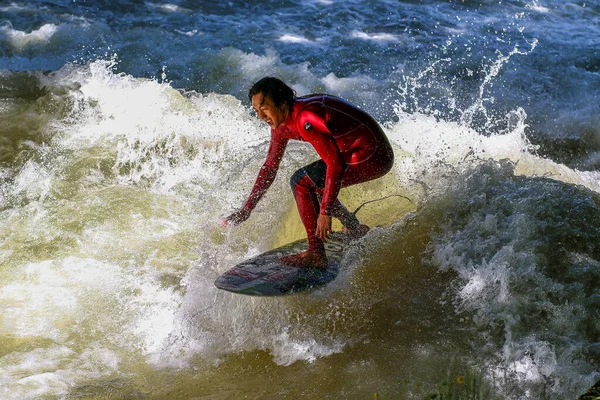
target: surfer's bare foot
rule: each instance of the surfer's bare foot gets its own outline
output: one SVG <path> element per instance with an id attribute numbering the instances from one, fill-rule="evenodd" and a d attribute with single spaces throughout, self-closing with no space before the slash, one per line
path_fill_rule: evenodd
<path id="1" fill-rule="evenodd" d="M 360 224 L 359 226 L 353 229 L 349 229 L 345 228 L 342 230 L 353 240 L 355 240 L 360 238 L 367 234 L 370 229 L 369 226 L 368 226 L 364 224 Z"/>
<path id="2" fill-rule="evenodd" d="M 304 268 L 327 268 L 328 264 L 327 258 L 325 254 L 314 252 L 305 251 L 300 253 L 286 256 L 280 258 L 280 261 L 284 264 Z"/>

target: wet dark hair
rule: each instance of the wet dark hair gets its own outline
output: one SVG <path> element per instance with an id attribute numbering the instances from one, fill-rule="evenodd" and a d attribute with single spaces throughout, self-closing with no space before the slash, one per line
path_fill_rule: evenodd
<path id="1" fill-rule="evenodd" d="M 250 89 L 248 93 L 248 97 L 252 102 L 252 97 L 257 94 L 262 93 L 264 97 L 269 97 L 273 102 L 275 106 L 279 108 L 286 104 L 287 104 L 291 110 L 296 99 L 296 95 L 295 91 L 281 80 L 274 77 L 264 77 L 255 83 Z"/>

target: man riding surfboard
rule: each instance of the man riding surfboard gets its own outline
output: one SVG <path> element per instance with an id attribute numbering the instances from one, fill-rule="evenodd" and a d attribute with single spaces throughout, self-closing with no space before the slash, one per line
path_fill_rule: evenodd
<path id="1" fill-rule="evenodd" d="M 244 207 L 224 219 L 223 225 L 238 224 L 245 221 L 272 183 L 275 177 L 289 140 L 306 141 L 314 147 L 321 159 L 298 170 L 291 176 L 291 184 L 300 217 L 306 230 L 308 239 L 308 250 L 280 258 L 282 263 L 298 267 L 310 267 L 327 268 L 324 242 L 331 231 L 331 217 L 338 218 L 346 230 L 356 238 L 366 234 L 369 228 L 361 224 L 353 213 L 349 212 L 337 198 L 341 188 L 375 179 L 384 175 L 392 168 L 394 157 L 391 146 L 382 129 L 370 115 L 342 99 L 328 94 L 314 94 L 297 97 L 293 89 L 277 78 L 265 77 L 254 84 L 250 90 L 248 96 L 257 115 L 271 127 L 271 140 L 267 156 Z"/>

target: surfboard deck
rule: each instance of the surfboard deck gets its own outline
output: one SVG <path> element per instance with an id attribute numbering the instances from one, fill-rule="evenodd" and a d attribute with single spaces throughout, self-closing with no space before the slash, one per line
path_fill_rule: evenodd
<path id="1" fill-rule="evenodd" d="M 339 271 L 340 264 L 346 250 L 354 243 L 348 235 L 342 232 L 333 232 L 325 243 L 325 247 L 328 260 L 328 268 L 300 268 L 283 264 L 279 262 L 281 256 L 305 251 L 308 243 L 306 239 L 296 241 L 266 252 L 250 259 L 241 262 L 218 277 L 214 283 L 217 288 L 239 294 L 259 296 L 276 296 L 290 294 L 313 289 L 327 284 L 335 279 Z"/>

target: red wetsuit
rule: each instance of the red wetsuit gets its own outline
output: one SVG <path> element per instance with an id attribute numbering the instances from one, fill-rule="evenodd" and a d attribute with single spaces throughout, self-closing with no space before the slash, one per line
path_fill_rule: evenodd
<path id="1" fill-rule="evenodd" d="M 315 236 L 318 214 L 331 215 L 341 219 L 345 227 L 352 228 L 358 224 L 358 220 L 343 207 L 337 198 L 340 188 L 378 178 L 387 173 L 393 165 L 393 151 L 387 138 L 375 120 L 369 115 L 355 106 L 337 97 L 321 94 L 315 94 L 297 98 L 285 122 L 271 132 L 271 141 L 267 157 L 244 208 L 248 212 L 254 208 L 273 181 L 289 139 L 310 142 L 322 159 L 300 169 L 291 177 L 291 183 L 300 216 L 307 231 L 309 242 L 309 251 L 323 251 L 323 242 Z"/>

